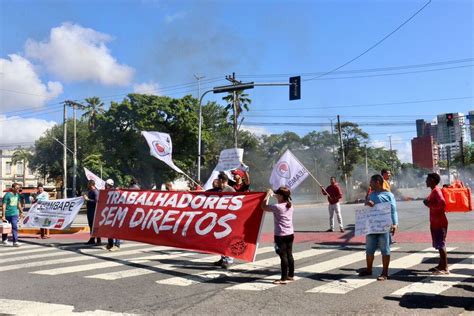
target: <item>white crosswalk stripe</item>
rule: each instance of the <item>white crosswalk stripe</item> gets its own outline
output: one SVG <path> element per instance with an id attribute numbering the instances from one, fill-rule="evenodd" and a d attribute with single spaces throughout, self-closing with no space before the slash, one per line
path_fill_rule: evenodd
<path id="1" fill-rule="evenodd" d="M 401 297 L 406 294 L 438 295 L 447 290 L 460 283 L 464 280 L 473 277 L 473 264 L 472 266 L 474 256 L 473 255 L 459 263 L 451 265 L 449 268 L 451 271 L 460 270 L 466 271 L 466 273 L 451 273 L 448 275 L 442 275 L 430 276 L 419 282 L 415 282 L 392 293 L 390 296 L 397 297 Z"/>
<path id="2" fill-rule="evenodd" d="M 1 245 L 0 248 L 0 257 L 5 256 L 3 255 L 8 255 L 12 253 L 18 252 L 21 250 L 27 249 L 31 249 L 37 247 L 37 245 L 31 245 L 23 244 L 19 247 L 13 247 L 10 241 L 10 245 L 9 246 Z"/>
<path id="3" fill-rule="evenodd" d="M 354 253 L 333 259 L 321 262 L 311 265 L 295 269 L 295 281 L 301 278 L 307 277 L 314 274 L 318 273 L 322 273 L 348 265 L 365 259 L 365 253 L 362 251 L 357 251 L 357 253 Z M 226 290 L 239 290 L 260 291 L 269 289 L 278 286 L 272 283 L 275 280 L 280 279 L 280 274 L 275 274 L 252 282 L 248 282 L 239 284 L 226 288 Z M 392 248 L 392 250 L 396 250 L 399 248 Z"/>
<path id="4" fill-rule="evenodd" d="M 127 278 L 156 273 L 156 270 L 167 271 L 171 271 L 176 270 L 180 268 L 180 266 L 169 264 L 164 264 L 161 263 L 157 264 L 148 265 L 143 268 L 138 268 L 130 269 L 122 271 L 118 271 L 87 276 L 85 278 L 94 278 L 106 280 L 114 280 Z M 186 263 L 211 263 L 217 260 L 219 258 L 215 255 L 205 257 L 193 259 L 186 261 Z M 266 247 L 258 249 L 258 254 L 262 254 L 274 251 L 274 247 Z"/>
<path id="5" fill-rule="evenodd" d="M 377 281 L 374 277 L 364 277 L 353 276 L 334 281 L 314 288 L 305 292 L 316 293 L 345 294 Z M 402 270 L 419 264 L 426 258 L 434 258 L 440 255 L 431 248 L 428 248 L 419 252 L 399 258 L 390 262 L 389 271 L 390 274 L 394 274 Z M 376 275 L 380 273 L 381 265 L 379 265 L 373 269 L 373 275 Z M 449 248 L 446 250 L 451 251 L 456 248 Z"/>
<path id="6" fill-rule="evenodd" d="M 24 249 L 24 247 L 22 247 L 16 251 L 14 251 L 6 253 L 0 253 L 0 258 L 8 257 L 9 256 L 17 256 L 27 254 L 46 252 L 53 251 L 57 249 L 58 248 L 46 246 L 32 246 L 27 249 Z M 2 260 L 4 263 L 3 258 Z"/>
<path id="7" fill-rule="evenodd" d="M 239 264 L 232 266 L 228 271 L 208 271 L 182 277 L 174 277 L 162 280 L 158 280 L 157 283 L 162 284 L 181 286 L 186 286 L 204 282 L 221 277 L 239 274 L 236 270 L 243 270 L 247 272 L 258 270 L 281 264 L 280 263 L 280 258 L 276 256 L 271 258 L 261 260 L 251 263 Z M 311 249 L 292 254 L 294 255 L 294 260 L 298 260 L 315 256 L 333 251 L 336 249 Z"/>

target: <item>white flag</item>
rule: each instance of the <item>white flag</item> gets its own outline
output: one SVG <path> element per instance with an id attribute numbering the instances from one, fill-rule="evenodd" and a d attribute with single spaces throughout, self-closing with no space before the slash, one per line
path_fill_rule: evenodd
<path id="1" fill-rule="evenodd" d="M 269 181 L 271 185 L 273 190 L 277 190 L 278 188 L 283 186 L 293 190 L 298 186 L 308 177 L 309 173 L 307 170 L 288 149 L 281 157 L 275 165 L 272 171 Z"/>
<path id="2" fill-rule="evenodd" d="M 90 180 L 94 180 L 95 184 L 95 186 L 98 190 L 102 190 L 105 189 L 105 181 L 96 175 L 86 168 L 84 167 L 85 174 L 87 179 Z"/>
<path id="3" fill-rule="evenodd" d="M 145 138 L 150 148 L 150 154 L 156 158 L 162 161 L 179 173 L 185 174 L 182 170 L 173 163 L 172 158 L 172 142 L 169 134 L 165 133 L 155 132 L 142 131 L 142 134 Z"/>

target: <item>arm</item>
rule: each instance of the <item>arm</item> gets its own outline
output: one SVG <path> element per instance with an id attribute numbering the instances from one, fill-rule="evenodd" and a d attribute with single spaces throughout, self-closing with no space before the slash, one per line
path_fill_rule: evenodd
<path id="1" fill-rule="evenodd" d="M 245 175 L 243 179 L 242 180 L 244 184 L 249 186 L 250 184 L 250 179 L 249 174 L 246 170 L 245 172 Z"/>
<path id="2" fill-rule="evenodd" d="M 23 208 L 21 202 L 21 200 L 19 199 L 17 207 L 18 207 L 19 211 L 19 217 L 22 218 L 23 216 Z"/>
<path id="3" fill-rule="evenodd" d="M 392 197 L 391 204 L 391 211 L 392 223 L 392 227 L 391 229 L 392 235 L 395 234 L 396 231 L 398 227 L 398 215 L 397 211 L 396 202 L 394 197 Z"/>
<path id="4" fill-rule="evenodd" d="M 324 195 L 328 195 L 327 191 L 326 191 L 322 185 L 320 185 L 322 195 L 323 194 Z"/>
<path id="5" fill-rule="evenodd" d="M 342 197 L 342 191 L 340 187 L 338 185 L 337 188 L 337 196 L 334 198 L 337 199 L 339 201 Z"/>
<path id="6" fill-rule="evenodd" d="M 261 205 L 260 205 L 264 212 L 265 211 L 269 212 L 271 211 L 271 207 L 268 204 L 270 196 L 274 193 L 273 192 L 271 189 L 268 189 L 266 193 L 266 195 L 264 199 L 261 203 Z"/>
<path id="7" fill-rule="evenodd" d="M 6 221 L 6 206 L 5 199 L 3 199 L 2 204 L 2 221 Z"/>

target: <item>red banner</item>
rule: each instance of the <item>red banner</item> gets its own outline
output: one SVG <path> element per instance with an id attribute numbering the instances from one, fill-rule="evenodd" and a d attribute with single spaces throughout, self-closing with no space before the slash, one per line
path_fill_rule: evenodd
<path id="1" fill-rule="evenodd" d="M 92 234 L 96 237 L 104 237 L 143 242 L 152 244 L 168 246 L 224 255 L 248 261 L 254 261 L 258 237 L 263 217 L 263 211 L 260 206 L 261 201 L 265 198 L 265 193 L 248 192 L 244 193 L 230 192 L 180 192 L 133 190 L 122 189 L 120 190 L 101 190 L 96 210 Z"/>

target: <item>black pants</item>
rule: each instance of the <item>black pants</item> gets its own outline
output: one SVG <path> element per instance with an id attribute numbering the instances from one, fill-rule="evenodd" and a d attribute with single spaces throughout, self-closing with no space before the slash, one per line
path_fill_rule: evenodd
<path id="1" fill-rule="evenodd" d="M 276 253 L 280 256 L 281 262 L 281 280 L 287 280 L 289 277 L 294 278 L 294 261 L 292 253 L 292 249 L 294 238 L 293 233 L 292 235 L 282 236 L 274 236 L 274 240 L 276 245 Z"/>
<path id="2" fill-rule="evenodd" d="M 87 210 L 87 214 L 88 226 L 89 226 L 91 235 L 92 235 L 92 228 L 94 219 L 95 211 L 96 210 Z M 101 241 L 101 240 L 98 236 L 97 241 L 99 244 Z M 90 240 L 95 240 L 95 238 L 93 237 L 91 237 Z"/>

